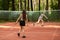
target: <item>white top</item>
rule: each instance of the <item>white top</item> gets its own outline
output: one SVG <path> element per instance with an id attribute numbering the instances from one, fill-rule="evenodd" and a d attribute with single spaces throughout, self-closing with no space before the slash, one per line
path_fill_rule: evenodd
<path id="1" fill-rule="evenodd" d="M 42 19 L 44 16 L 47 20 L 48 18 L 43 14 L 42 13 L 39 17 L 39 19 Z"/>
<path id="2" fill-rule="evenodd" d="M 42 19 L 44 15 L 42 13 L 39 17 L 39 19 Z"/>

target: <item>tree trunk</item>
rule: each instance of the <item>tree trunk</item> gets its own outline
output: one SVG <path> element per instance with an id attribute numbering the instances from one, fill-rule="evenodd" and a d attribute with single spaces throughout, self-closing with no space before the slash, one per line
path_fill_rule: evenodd
<path id="1" fill-rule="evenodd" d="M 22 9 L 22 0 L 20 0 L 20 1 L 21 11 Z"/>
<path id="2" fill-rule="evenodd" d="M 40 0 L 39 1 L 39 12 L 40 10 Z"/>
<path id="3" fill-rule="evenodd" d="M 48 10 L 48 0 L 46 0 L 46 10 Z"/>
<path id="4" fill-rule="evenodd" d="M 9 10 L 9 0 L 2 0 L 2 10 Z"/>
<path id="5" fill-rule="evenodd" d="M 28 12 L 29 10 L 29 0 L 28 1 Z"/>
<path id="6" fill-rule="evenodd" d="M 58 11 L 59 9 L 58 14 L 58 18 L 60 18 L 60 0 L 58 0 Z"/>
<path id="7" fill-rule="evenodd" d="M 51 0 L 51 9 L 53 9 L 53 6 L 52 8 L 53 4 L 53 0 Z"/>
<path id="8" fill-rule="evenodd" d="M 25 11 L 26 9 L 26 0 L 24 0 L 25 5 L 24 3 L 25 7 Z"/>
<path id="9" fill-rule="evenodd" d="M 31 9 L 33 12 L 33 5 L 32 0 L 30 0 L 31 2 Z"/>
<path id="10" fill-rule="evenodd" d="M 58 10 L 60 10 L 60 0 L 58 0 Z"/>
<path id="11" fill-rule="evenodd" d="M 12 0 L 12 10 L 15 11 L 15 0 Z"/>

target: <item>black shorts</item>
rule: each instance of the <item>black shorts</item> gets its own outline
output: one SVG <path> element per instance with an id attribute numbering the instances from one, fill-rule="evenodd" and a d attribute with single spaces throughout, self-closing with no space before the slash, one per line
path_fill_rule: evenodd
<path id="1" fill-rule="evenodd" d="M 20 20 L 20 24 L 19 22 L 20 26 L 25 26 L 25 21 L 24 20 Z"/>

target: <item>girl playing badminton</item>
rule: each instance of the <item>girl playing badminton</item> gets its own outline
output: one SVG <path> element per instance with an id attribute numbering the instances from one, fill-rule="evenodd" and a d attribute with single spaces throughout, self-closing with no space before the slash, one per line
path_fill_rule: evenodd
<path id="1" fill-rule="evenodd" d="M 17 24 L 19 20 L 19 24 L 21 28 L 21 32 L 19 29 L 18 36 L 20 36 L 20 33 L 23 32 L 24 33 L 24 28 L 27 17 L 26 12 L 27 11 L 23 10 L 22 15 L 21 13 L 16 22 Z M 24 39 L 25 35 L 23 34 L 22 38 L 23 37 Z"/>
<path id="2" fill-rule="evenodd" d="M 41 26 L 43 26 L 44 23 L 43 18 L 44 16 L 47 20 L 48 18 L 43 12 L 39 17 L 37 22 L 35 23 L 39 23 L 41 21 L 42 22 Z"/>

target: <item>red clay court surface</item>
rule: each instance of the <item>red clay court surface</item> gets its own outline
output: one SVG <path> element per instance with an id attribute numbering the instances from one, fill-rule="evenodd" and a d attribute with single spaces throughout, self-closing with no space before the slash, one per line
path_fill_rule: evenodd
<path id="1" fill-rule="evenodd" d="M 7 22 L 5 23 L 1 23 L 0 26 L 0 40 L 60 40 L 60 23 L 51 22 L 47 23 L 46 22 L 42 28 L 40 25 L 41 24 L 37 24 L 34 26 L 33 27 L 32 23 L 28 23 L 28 24 L 25 28 L 25 32 L 26 38 L 22 38 L 22 32 L 20 37 L 17 36 L 17 35 L 19 27 L 19 24 L 16 24 L 14 27 L 14 22 Z"/>

